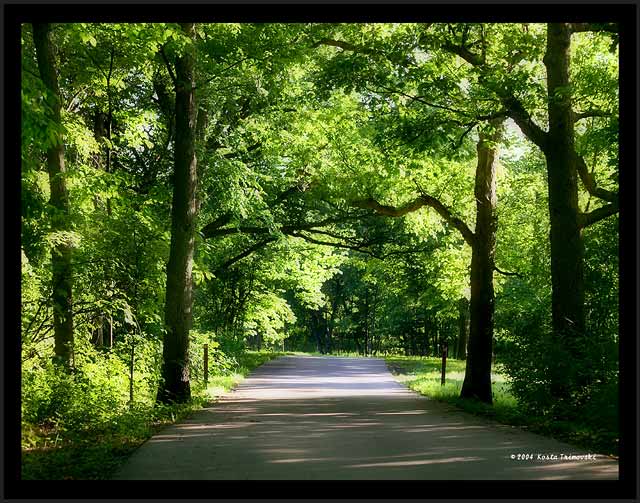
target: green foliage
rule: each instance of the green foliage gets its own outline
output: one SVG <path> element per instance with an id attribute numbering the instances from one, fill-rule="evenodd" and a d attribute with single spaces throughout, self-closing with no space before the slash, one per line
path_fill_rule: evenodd
<path id="1" fill-rule="evenodd" d="M 618 454 L 618 441 L 616 410 L 617 384 L 610 383 L 605 387 L 601 387 L 578 417 L 550 418 L 541 410 L 530 405 L 535 397 L 527 396 L 527 392 L 517 388 L 524 380 L 516 381 L 505 373 L 507 365 L 497 364 L 492 371 L 493 406 L 488 405 L 475 400 L 461 399 L 459 394 L 464 376 L 465 365 L 463 361 L 448 358 L 445 386 L 441 386 L 441 358 L 387 356 L 385 360 L 391 372 L 395 374 L 397 379 L 416 391 L 431 398 L 449 403 L 471 413 L 490 418 L 502 423 L 517 426 L 581 446 L 603 454 L 614 455 Z M 535 369 L 523 363 L 526 368 L 523 372 L 533 373 Z"/>
<path id="2" fill-rule="evenodd" d="M 52 465 L 67 466 L 76 455 L 79 468 L 72 478 L 102 478 L 131 448 L 151 433 L 151 424 L 179 417 L 190 409 L 154 405 L 161 367 L 166 273 L 169 246 L 174 136 L 174 85 L 168 68 L 188 49 L 196 55 L 198 194 L 199 215 L 193 268 L 194 302 L 189 354 L 192 385 L 198 400 L 217 395 L 270 356 L 246 350 L 265 347 L 345 354 L 438 355 L 446 341 L 452 349 L 458 337 L 458 301 L 469 296 L 470 249 L 457 231 L 429 207 L 395 218 L 381 217 L 352 204 L 367 197 L 397 208 L 425 192 L 437 198 L 473 230 L 475 214 L 474 179 L 478 135 L 490 115 L 502 110 L 504 93 L 515 95 L 543 129 L 548 125 L 544 61 L 547 28 L 541 24 L 499 23 L 197 24 L 194 42 L 174 23 L 69 23 L 52 25 L 62 102 L 62 126 L 49 120 L 50 99 L 39 77 L 30 25 L 22 26 L 21 144 L 23 444 L 28 451 L 23 469 L 30 478 L 59 476 Z M 475 411 L 551 431 L 556 423 L 565 435 L 613 451 L 617 436 L 618 328 L 618 219 L 611 217 L 584 230 L 586 306 L 589 331 L 580 353 L 569 351 L 550 336 L 551 284 L 547 188 L 544 158 L 509 119 L 499 149 L 496 266 L 520 276 L 494 274 L 496 298 L 494 350 L 510 383 L 496 382 L 494 409 L 457 399 L 464 363 L 451 359 L 448 384 L 440 388 L 437 360 L 393 360 L 400 365 L 416 364 L 413 387 Z M 576 122 L 576 148 L 601 188 L 618 190 L 618 47 L 610 33 L 577 33 L 572 36 L 570 92 L 575 112 L 598 112 Z M 52 365 L 51 249 L 61 243 L 73 248 L 74 371 L 67 375 Z M 45 151 L 63 140 L 70 211 L 65 232 L 54 231 Z M 564 380 L 573 390 L 570 401 L 555 403 L 549 393 L 550 383 Z M 474 65 L 446 48 L 464 46 L 484 57 L 485 65 Z M 603 204 L 581 187 L 578 204 L 585 213 Z M 203 383 L 203 344 L 209 344 L 210 382 Z M 129 403 L 130 365 L 133 360 L 133 403 Z M 212 222 L 222 222 L 208 237 L 203 230 Z M 586 386 L 575 384 L 583 373 L 590 377 Z"/>
<path id="3" fill-rule="evenodd" d="M 50 364 L 38 371 L 25 373 L 26 382 L 23 386 L 22 437 L 23 453 L 22 478 L 26 480 L 59 479 L 108 479 L 134 449 L 165 425 L 179 421 L 239 383 L 251 371 L 271 359 L 285 354 L 274 352 L 248 352 L 234 357 L 214 352 L 214 361 L 227 363 L 213 366 L 209 387 L 200 386 L 199 391 L 190 403 L 169 406 L 143 400 L 130 407 L 125 400 L 128 396 L 127 369 L 122 363 L 109 358 L 94 366 L 85 364 L 82 371 L 69 375 Z"/>

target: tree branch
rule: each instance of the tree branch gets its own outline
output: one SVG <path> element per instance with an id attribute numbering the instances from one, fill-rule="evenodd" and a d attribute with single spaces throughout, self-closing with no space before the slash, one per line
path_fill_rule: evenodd
<path id="1" fill-rule="evenodd" d="M 301 233 L 297 232 L 290 232 L 289 235 L 303 239 L 308 242 L 315 244 L 335 247 L 339 248 L 348 249 L 369 255 L 375 258 L 380 258 L 379 256 L 369 250 L 363 249 L 367 246 L 366 244 L 360 245 L 349 245 L 344 243 L 324 241 L 316 239 Z"/>
<path id="2" fill-rule="evenodd" d="M 619 206 L 617 202 L 615 202 L 596 209 L 588 213 L 580 213 L 579 216 L 578 221 L 580 228 L 585 228 L 601 220 L 618 212 L 619 210 Z"/>
<path id="3" fill-rule="evenodd" d="M 617 203 L 618 199 L 618 194 L 614 192 L 598 187 L 592 174 L 590 173 L 582 156 L 575 154 L 575 161 L 576 169 L 580 177 L 585 188 L 591 195 L 612 203 Z"/>
<path id="4" fill-rule="evenodd" d="M 474 66 L 482 66 L 485 62 L 482 56 L 471 52 L 467 47 L 460 45 L 460 46 L 453 44 L 449 42 L 445 42 L 442 46 L 442 48 L 448 51 L 457 55 L 468 62 Z"/>
<path id="5" fill-rule="evenodd" d="M 235 263 L 248 256 L 254 252 L 262 248 L 266 245 L 271 242 L 277 241 L 277 237 L 270 237 L 263 240 L 259 241 L 249 248 L 245 250 L 241 253 L 230 259 L 226 261 L 220 266 L 216 269 L 215 273 L 218 273 L 229 267 Z"/>
<path id="6" fill-rule="evenodd" d="M 177 86 L 177 80 L 176 76 L 166 55 L 164 50 L 164 46 L 161 46 L 159 51 L 165 64 L 171 79 L 175 87 L 176 84 Z"/>
<path id="7" fill-rule="evenodd" d="M 475 121 L 469 124 L 469 125 L 462 134 L 458 140 L 455 145 L 455 150 L 459 149 L 463 142 L 465 137 L 468 135 L 477 124 Z"/>
<path id="8" fill-rule="evenodd" d="M 575 111 L 573 114 L 573 118 L 574 122 L 587 118 L 594 117 L 611 117 L 614 115 L 611 113 L 606 111 L 593 109 L 582 112 L 576 113 Z"/>
<path id="9" fill-rule="evenodd" d="M 548 134 L 533 121 L 529 113 L 518 99 L 512 96 L 502 98 L 502 102 L 506 109 L 508 114 L 516 123 L 527 138 L 539 147 L 544 152 L 546 151 Z"/>
<path id="10" fill-rule="evenodd" d="M 434 108 L 438 108 L 462 115 L 467 115 L 469 114 L 461 110 L 454 109 L 446 106 L 440 105 L 426 101 L 425 99 L 419 96 L 413 96 L 403 92 L 399 90 L 392 89 L 385 86 L 379 86 L 383 89 L 390 93 L 395 94 L 399 94 L 410 99 Z"/>
<path id="11" fill-rule="evenodd" d="M 204 81 L 200 84 L 195 87 L 197 88 L 202 87 L 203 85 L 211 82 L 229 70 L 239 65 L 245 61 L 252 58 L 252 56 L 247 56 L 221 69 L 220 71 L 216 73 L 210 78 Z"/>
<path id="12" fill-rule="evenodd" d="M 232 217 L 232 213 L 227 212 L 205 226 L 200 232 L 207 238 L 207 234 L 211 233 L 215 230 L 227 224 L 231 221 Z"/>
<path id="13" fill-rule="evenodd" d="M 240 226 L 229 228 L 221 228 L 223 224 L 215 226 L 217 221 L 204 227 L 200 232 L 205 239 L 217 236 L 223 236 L 240 233 L 255 234 L 268 234 L 273 231 L 265 227 L 249 226 Z M 333 217 L 314 222 L 308 222 L 294 223 L 283 225 L 278 230 L 284 234 L 290 234 L 296 231 L 312 229 L 316 227 L 321 227 L 335 223 L 339 223 L 354 219 L 359 217 L 352 215 L 338 217 Z"/>
<path id="14" fill-rule="evenodd" d="M 209 229 L 207 225 L 201 232 L 204 238 L 207 239 L 216 236 L 224 236 L 241 233 L 252 234 L 266 234 L 271 233 L 269 229 L 265 227 L 247 226 L 241 226 L 229 228 L 210 228 Z"/>
<path id="15" fill-rule="evenodd" d="M 380 204 L 375 199 L 371 198 L 361 200 L 351 201 L 353 206 L 366 209 L 372 209 L 378 214 L 393 217 L 400 217 L 417 210 L 424 206 L 432 207 L 442 218 L 458 230 L 462 235 L 465 240 L 470 246 L 474 246 L 475 235 L 466 224 L 459 218 L 453 215 L 453 213 L 437 199 L 423 192 L 419 197 L 398 208 Z"/>
<path id="16" fill-rule="evenodd" d="M 509 272 L 500 270 L 497 266 L 494 265 L 494 270 L 499 273 L 506 276 L 515 276 L 521 279 L 524 277 L 519 273 L 515 272 Z"/>

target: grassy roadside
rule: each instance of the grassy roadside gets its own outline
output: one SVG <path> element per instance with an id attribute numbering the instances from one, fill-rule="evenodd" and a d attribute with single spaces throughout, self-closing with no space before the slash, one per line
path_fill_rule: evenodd
<path id="1" fill-rule="evenodd" d="M 501 423 L 518 426 L 529 431 L 551 437 L 591 451 L 595 453 L 618 456 L 618 433 L 598 429 L 588 422 L 554 421 L 544 417 L 532 415 L 524 412 L 516 399 L 510 392 L 506 376 L 496 372 L 492 374 L 492 380 L 494 404 L 490 406 L 474 400 L 461 399 L 459 395 L 465 372 L 465 361 L 448 358 L 445 384 L 441 386 L 441 358 L 390 356 L 385 358 L 388 367 L 398 380 L 419 393 L 437 400 L 452 404 L 465 411 L 495 420 Z"/>
<path id="2" fill-rule="evenodd" d="M 237 358 L 238 366 L 226 375 L 211 375 L 207 388 L 196 385 L 192 391 L 193 397 L 191 403 L 171 406 L 137 407 L 122 413 L 112 423 L 101 428 L 82 431 L 62 432 L 52 428 L 39 427 L 30 433 L 39 437 L 36 447 L 22 450 L 22 480 L 99 479 L 108 479 L 136 448 L 164 426 L 181 420 L 231 389 L 244 379 L 250 372 L 267 361 L 285 354 L 280 352 L 259 352 L 249 351 Z"/>

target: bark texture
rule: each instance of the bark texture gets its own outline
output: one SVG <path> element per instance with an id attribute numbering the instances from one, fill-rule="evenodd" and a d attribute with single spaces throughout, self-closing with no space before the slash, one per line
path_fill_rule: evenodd
<path id="1" fill-rule="evenodd" d="M 158 400 L 165 403 L 174 402 L 184 402 L 190 400 L 189 362 L 188 358 L 189 336 L 192 319 L 192 272 L 197 206 L 196 196 L 197 176 L 197 162 L 195 150 L 196 105 L 194 75 L 194 54 L 188 47 L 177 60 L 175 67 L 176 82 L 174 166 L 171 239 L 170 254 L 167 269 L 167 278 L 165 312 L 165 331 L 163 350 L 163 366 L 162 370 L 163 382 L 158 394 Z M 182 24 L 183 29 L 189 37 L 194 38 L 194 24 Z"/>
<path id="2" fill-rule="evenodd" d="M 493 275 L 495 256 L 497 225 L 496 204 L 496 163 L 497 157 L 496 144 L 500 136 L 500 122 L 491 121 L 492 129 L 486 133 L 481 132 L 477 148 L 478 157 L 475 181 L 475 196 L 477 203 L 475 237 L 472 251 L 470 289 L 470 329 L 465 377 L 461 391 L 461 398 L 474 398 L 487 403 L 492 403 L 491 376 L 491 364 L 494 318 L 494 298 Z"/>
<path id="3" fill-rule="evenodd" d="M 72 360 L 73 344 L 72 280 L 71 247 L 68 243 L 62 242 L 52 247 L 52 289 L 55 361 L 69 367 Z M 50 25 L 45 23 L 33 23 L 33 35 L 39 72 L 46 90 L 46 100 L 49 106 L 48 114 L 53 127 L 59 129 L 61 125 L 61 100 L 57 77 L 54 48 L 51 38 Z M 46 152 L 50 189 L 50 204 L 53 209 L 51 223 L 51 232 L 60 232 L 69 231 L 69 202 L 65 179 L 64 145 L 63 140 L 58 133 L 56 145 L 50 145 Z"/>
<path id="4" fill-rule="evenodd" d="M 570 25 L 565 23 L 549 23 L 547 33 L 547 49 L 543 60 L 547 71 L 549 132 L 544 152 L 547 164 L 549 204 L 552 288 L 552 321 L 554 334 L 565 347 L 573 346 L 570 341 L 579 339 L 585 330 L 583 262 L 584 255 L 578 199 L 577 170 L 574 140 L 574 124 L 571 102 L 569 73 L 571 30 Z"/>

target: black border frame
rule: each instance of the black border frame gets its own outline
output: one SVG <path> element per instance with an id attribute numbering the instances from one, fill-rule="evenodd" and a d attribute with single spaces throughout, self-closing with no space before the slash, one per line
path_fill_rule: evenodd
<path id="1" fill-rule="evenodd" d="M 8 420 L 3 425 L 3 490 L 5 498 L 76 499 L 132 497 L 139 490 L 139 496 L 155 499 L 211 499 L 248 497 L 269 499 L 338 498 L 393 499 L 474 498 L 599 499 L 637 499 L 639 495 L 637 470 L 638 444 L 638 327 L 638 176 L 638 6 L 631 2 L 590 4 L 580 3 L 493 3 L 489 4 L 404 2 L 400 4 L 353 2 L 349 4 L 329 0 L 305 4 L 284 2 L 270 4 L 253 2 L 169 4 L 155 2 L 131 4 L 125 2 L 93 4 L 81 3 L 52 4 L 40 3 L 12 3 L 2 5 L 4 66 L 3 71 L 4 96 L 3 133 L 5 161 L 1 180 L 3 189 L 2 276 L 2 317 L 5 329 L 0 341 L 4 361 L 2 417 Z M 20 128 L 15 126 L 20 122 L 20 23 L 39 21 L 60 22 L 173 22 L 195 20 L 202 22 L 415 22 L 419 20 L 461 22 L 547 22 L 551 21 L 616 22 L 620 24 L 620 180 L 621 205 L 620 218 L 620 334 L 621 404 L 620 481 L 364 481 L 251 481 L 188 481 L 184 483 L 163 481 L 20 481 L 20 409 L 20 351 L 19 338 L 10 336 L 20 332 L 20 251 L 20 174 Z"/>

